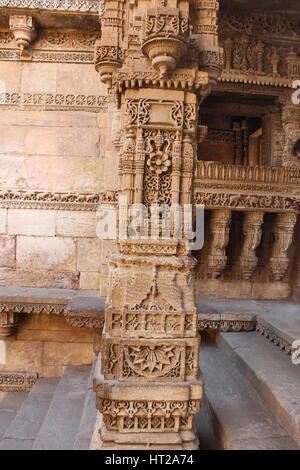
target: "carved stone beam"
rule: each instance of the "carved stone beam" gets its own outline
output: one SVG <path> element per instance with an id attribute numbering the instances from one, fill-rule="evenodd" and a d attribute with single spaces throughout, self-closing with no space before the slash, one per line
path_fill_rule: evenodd
<path id="1" fill-rule="evenodd" d="M 12 33 L 16 42 L 17 46 L 20 51 L 22 57 L 24 54 L 24 49 L 28 48 L 34 39 L 36 35 L 36 26 L 34 18 L 32 16 L 24 15 L 12 15 L 9 19 L 9 26 Z"/>
<path id="2" fill-rule="evenodd" d="M 243 231 L 244 240 L 243 241 L 242 252 L 239 261 L 240 266 L 243 280 L 250 280 L 255 269 L 257 265 L 258 259 L 256 256 L 255 252 L 260 243 L 262 234 L 262 225 L 264 216 L 264 212 L 260 212 L 247 212 L 244 214 Z"/>
<path id="3" fill-rule="evenodd" d="M 225 268 L 227 260 L 226 252 L 226 248 L 228 244 L 229 240 L 230 225 L 231 219 L 231 211 L 227 209 L 218 209 L 213 211 L 212 215 L 211 224 L 210 230 L 212 237 L 208 259 L 208 271 L 209 277 L 215 279 L 221 275 Z"/>
<path id="4" fill-rule="evenodd" d="M 277 215 L 276 221 L 274 229 L 274 243 L 272 249 L 270 261 L 270 268 L 271 274 L 274 280 L 278 281 L 282 279 L 286 273 L 288 269 L 289 263 L 288 250 L 290 247 L 293 239 L 294 229 L 297 219 L 297 213 L 283 213 Z"/>
<path id="5" fill-rule="evenodd" d="M 18 326 L 18 314 L 14 312 L 1 312 L 0 315 L 0 338 L 5 338 L 14 335 Z"/>

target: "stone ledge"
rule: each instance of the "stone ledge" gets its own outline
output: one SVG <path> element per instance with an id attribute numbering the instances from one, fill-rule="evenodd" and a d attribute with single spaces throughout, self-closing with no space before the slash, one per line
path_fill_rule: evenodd
<path id="1" fill-rule="evenodd" d="M 103 328 L 104 324 L 104 320 L 105 298 L 101 297 L 85 297 L 77 297 L 71 300 L 65 310 L 64 315 L 67 321 L 70 326 L 80 328 L 84 327 L 93 328 Z"/>
<path id="2" fill-rule="evenodd" d="M 198 330 L 201 332 L 205 331 L 224 332 L 258 331 L 288 354 L 292 354 L 292 342 L 300 338 L 299 306 L 295 303 L 286 301 L 268 301 L 213 299 L 197 299 L 196 304 L 198 311 Z M 92 290 L 88 291 L 64 289 L 30 288 L 16 287 L 0 287 L 0 324 L 3 328 L 3 337 L 9 336 L 8 314 L 39 314 L 43 313 L 64 316 L 69 325 L 78 328 L 89 328 L 102 329 L 104 325 L 105 297 L 99 297 L 98 291 Z M 13 327 L 10 334 L 14 334 L 17 328 L 14 321 Z"/>

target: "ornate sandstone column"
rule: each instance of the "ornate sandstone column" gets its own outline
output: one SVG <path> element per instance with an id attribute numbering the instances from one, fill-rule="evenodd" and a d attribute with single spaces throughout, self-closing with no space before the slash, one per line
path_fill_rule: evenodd
<path id="1" fill-rule="evenodd" d="M 96 66 L 102 79 L 110 86 L 120 109 L 121 131 L 119 162 L 119 219 L 118 252 L 111 257 L 109 265 L 109 289 L 106 306 L 102 353 L 97 363 L 94 383 L 97 399 L 97 408 L 102 414 L 102 422 L 99 426 L 99 449 L 159 448 L 164 449 L 196 449 L 199 445 L 193 429 L 193 417 L 199 409 L 203 390 L 203 381 L 198 365 L 199 335 L 197 331 L 197 311 L 195 306 L 193 269 L 195 264 L 185 236 L 174 235 L 174 231 L 161 237 L 166 221 L 156 209 L 180 208 L 193 202 L 193 182 L 197 143 L 197 121 L 199 104 L 210 88 L 209 72 L 198 70 L 198 43 L 191 42 L 190 5 L 186 2 L 167 1 L 149 2 L 146 10 L 146 2 L 112 2 L 108 0 L 104 2 L 104 13 L 102 19 L 102 36 L 105 40 L 96 46 Z M 133 238 L 128 236 L 128 222 L 132 221 L 131 204 L 157 222 L 151 233 L 148 225 L 143 225 Z M 105 30 L 110 27 L 113 47 L 108 44 L 110 35 Z"/>
<path id="2" fill-rule="evenodd" d="M 282 166 L 286 167 L 290 167 L 299 168 L 300 166 L 298 159 L 292 153 L 293 146 L 296 140 L 300 138 L 300 109 L 299 105 L 296 105 L 291 102 L 291 94 L 280 98 L 279 100 L 282 106 L 282 116 L 283 138 Z"/>
<path id="3" fill-rule="evenodd" d="M 256 255 L 256 250 L 259 245 L 261 241 L 262 233 L 262 227 L 264 216 L 264 212 L 254 211 L 244 213 L 243 229 L 243 233 L 244 239 L 243 238 L 242 252 L 239 261 L 240 267 L 241 269 L 242 279 L 246 280 L 250 280 L 255 269 L 257 265 L 258 259 Z"/>
<path id="4" fill-rule="evenodd" d="M 271 274 L 274 280 L 278 281 L 282 279 L 287 272 L 290 260 L 288 254 L 288 250 L 292 243 L 294 232 L 294 228 L 297 221 L 297 213 L 283 213 L 281 214 L 277 214 L 275 223 L 274 232 L 274 241 L 271 254 L 270 262 L 270 266 Z"/>
<path id="5" fill-rule="evenodd" d="M 208 269 L 209 277 L 215 279 L 219 277 L 223 272 L 226 266 L 227 261 L 226 250 L 229 241 L 229 237 L 231 218 L 231 209 L 217 209 L 212 211 L 211 224 L 210 230 L 211 234 L 211 239 L 209 251 L 208 262 Z"/>

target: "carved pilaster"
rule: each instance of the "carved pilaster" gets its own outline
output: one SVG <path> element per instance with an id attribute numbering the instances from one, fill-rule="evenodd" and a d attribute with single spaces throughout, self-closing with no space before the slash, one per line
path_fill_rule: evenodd
<path id="1" fill-rule="evenodd" d="M 231 211 L 226 209 L 213 210 L 212 214 L 210 230 L 212 238 L 211 241 L 208 259 L 208 271 L 209 277 L 214 279 L 220 276 L 224 270 L 227 262 L 226 250 L 229 240 L 229 236 L 231 217 Z"/>
<path id="2" fill-rule="evenodd" d="M 219 1 L 214 1 L 198 0 L 197 5 L 197 10 L 196 23 L 194 31 L 199 47 L 199 65 L 201 69 L 207 71 L 211 80 L 216 81 L 220 74 L 223 66 L 224 58 L 223 49 L 219 47 L 218 40 L 218 21 Z"/>
<path id="3" fill-rule="evenodd" d="M 95 42 L 95 58 L 94 56 L 95 68 L 100 75 L 100 79 L 109 87 L 111 87 L 112 73 L 121 66 L 123 57 L 122 41 L 123 39 L 123 3 L 110 0 L 106 0 L 104 3 L 104 8 L 100 17 L 101 29 L 101 39 Z"/>
<path id="4" fill-rule="evenodd" d="M 240 266 L 242 275 L 242 279 L 246 280 L 250 280 L 255 269 L 257 265 L 258 259 L 255 254 L 256 250 L 260 243 L 262 234 L 262 225 L 264 216 L 264 212 L 247 212 L 244 214 L 243 229 L 243 242 L 241 255 L 239 261 Z"/>
<path id="5" fill-rule="evenodd" d="M 270 266 L 271 274 L 274 280 L 278 281 L 282 279 L 287 272 L 290 261 L 288 255 L 288 250 L 290 247 L 293 239 L 294 229 L 297 219 L 297 213 L 284 213 L 277 215 L 274 230 L 274 241 L 270 261 Z"/>

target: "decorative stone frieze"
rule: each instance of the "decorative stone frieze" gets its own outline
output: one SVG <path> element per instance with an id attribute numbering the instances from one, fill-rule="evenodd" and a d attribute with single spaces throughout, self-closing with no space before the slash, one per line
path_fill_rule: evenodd
<path id="1" fill-rule="evenodd" d="M 97 210 L 100 204 L 116 205 L 118 201 L 118 195 L 117 191 L 107 191 L 100 193 L 58 193 L 46 191 L 11 190 L 2 190 L 0 193 L 0 207 L 7 208 L 40 209 L 63 210 Z"/>
<path id="2" fill-rule="evenodd" d="M 110 96 L 101 96 L 78 94 L 69 94 L 39 93 L 0 93 L 0 107 L 29 109 L 60 110 L 83 111 L 87 110 L 88 111 L 98 112 L 102 109 L 105 109 L 110 100 Z"/>
<path id="3" fill-rule="evenodd" d="M 0 372 L 0 391 L 10 392 L 15 391 L 27 391 L 31 389 L 35 384 L 37 380 L 38 374 L 35 372 Z"/>
<path id="4" fill-rule="evenodd" d="M 233 193 L 226 192 L 222 193 L 210 192 L 198 192 L 197 190 L 195 200 L 196 204 L 203 205 L 209 208 L 231 208 L 234 210 L 256 209 L 267 210 L 275 212 L 285 211 L 286 213 L 290 208 L 290 212 L 296 212 L 292 204 L 294 200 L 289 197 L 285 197 L 277 195 L 264 195 Z"/>
<path id="5" fill-rule="evenodd" d="M 289 356 L 292 352 L 292 347 L 291 343 L 286 340 L 266 326 L 258 321 L 256 325 L 256 331 L 262 335 L 271 342 L 275 344 L 277 346 L 282 350 L 286 352 Z"/>
<path id="6" fill-rule="evenodd" d="M 82 1 L 74 0 L 64 0 L 63 2 L 56 0 L 0 0 L 0 7 L 10 7 L 24 9 L 54 10 L 63 11 L 89 12 L 93 12 L 98 15 L 101 10 L 103 4 L 102 0 L 80 0 Z"/>
<path id="7" fill-rule="evenodd" d="M 198 328 L 199 332 L 209 331 L 220 332 L 231 332 L 250 331 L 254 331 L 256 327 L 256 320 L 251 321 L 243 320 L 211 320 L 208 318 L 204 320 L 198 320 Z M 209 317 L 209 315 L 206 316 Z"/>

